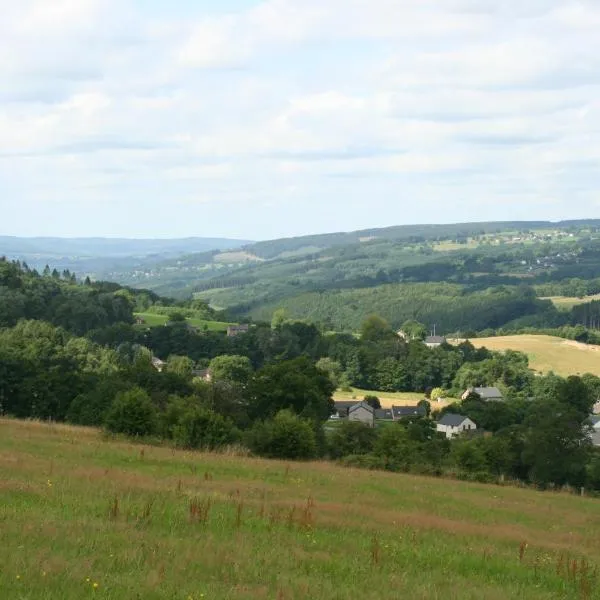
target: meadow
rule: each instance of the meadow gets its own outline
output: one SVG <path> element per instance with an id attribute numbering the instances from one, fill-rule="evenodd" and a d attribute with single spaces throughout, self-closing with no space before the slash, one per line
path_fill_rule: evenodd
<path id="1" fill-rule="evenodd" d="M 474 338 L 470 340 L 476 347 L 484 346 L 491 350 L 497 351 L 514 350 L 523 352 L 528 355 L 531 368 L 539 372 L 546 373 L 550 371 L 562 376 L 590 373 L 600 376 L 600 346 L 589 345 L 552 336 L 550 335 L 522 335 L 506 336 L 483 338 Z"/>
<path id="2" fill-rule="evenodd" d="M 206 328 L 211 331 L 226 331 L 228 326 L 232 324 L 230 323 L 204 320 L 205 319 L 191 318 L 186 318 L 186 322 L 193 327 L 203 330 Z M 164 326 L 168 321 L 169 317 L 165 314 L 149 313 L 135 313 L 135 317 L 142 318 L 145 322 L 145 326 L 152 327 Z"/>
<path id="3" fill-rule="evenodd" d="M 600 598 L 597 566 L 600 562 L 600 546 L 596 538 L 600 525 L 599 500 L 571 495 L 343 468 L 325 462 L 297 463 L 261 460 L 234 455 L 201 454 L 107 439 L 97 430 L 0 419 L 0 597 L 4 600 L 156 599 L 207 600 L 271 599 L 275 600 L 314 599 L 538 599 Z"/>

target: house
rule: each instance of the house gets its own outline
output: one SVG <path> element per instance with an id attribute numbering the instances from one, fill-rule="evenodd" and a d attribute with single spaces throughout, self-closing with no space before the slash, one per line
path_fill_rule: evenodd
<path id="1" fill-rule="evenodd" d="M 207 382 L 213 381 L 212 380 L 212 374 L 210 370 L 211 369 L 205 368 L 207 369 L 193 369 L 192 372 L 193 377 L 198 378 L 200 378 Z"/>
<path id="2" fill-rule="evenodd" d="M 249 324 L 241 324 L 239 325 L 231 325 L 227 327 L 227 337 L 234 337 L 240 334 L 247 333 L 249 330 Z"/>
<path id="3" fill-rule="evenodd" d="M 462 394 L 461 399 L 465 400 L 470 394 L 475 393 L 480 396 L 482 400 L 487 402 L 494 401 L 503 401 L 504 399 L 502 392 L 496 387 L 473 387 L 469 388 Z"/>
<path id="4" fill-rule="evenodd" d="M 376 409 L 375 412 L 375 418 L 378 420 L 392 420 L 394 419 L 392 409 L 387 408 L 385 409 Z"/>
<path id="5" fill-rule="evenodd" d="M 348 409 L 348 421 L 360 422 L 370 427 L 374 427 L 375 417 L 375 409 L 365 402 L 358 402 Z"/>
<path id="6" fill-rule="evenodd" d="M 137 316 L 135 319 L 135 324 L 138 325 L 142 325 L 146 324 L 146 320 L 144 318 Z"/>
<path id="7" fill-rule="evenodd" d="M 425 338 L 424 343 L 427 347 L 431 348 L 435 348 L 440 346 L 445 343 L 446 343 L 446 338 L 442 336 L 433 335 Z"/>
<path id="8" fill-rule="evenodd" d="M 598 402 L 596 402 L 593 407 L 593 414 L 596 415 L 600 414 L 600 401 Z"/>
<path id="9" fill-rule="evenodd" d="M 405 418 L 418 417 L 425 417 L 427 414 L 426 408 L 423 406 L 392 406 L 392 416 L 393 420 L 400 420 Z"/>
<path id="10" fill-rule="evenodd" d="M 162 372 L 163 368 L 165 367 L 166 363 L 160 359 L 156 357 L 152 357 L 152 365 L 157 371 Z"/>
<path id="11" fill-rule="evenodd" d="M 347 418 L 349 413 L 350 408 L 357 404 L 357 400 L 352 400 L 350 401 L 335 401 L 334 404 L 335 414 L 337 414 L 338 418 Z"/>
<path id="12" fill-rule="evenodd" d="M 437 431 L 445 434 L 446 438 L 449 439 L 461 434 L 466 431 L 473 431 L 477 429 L 476 424 L 470 419 L 462 415 L 450 413 L 446 413 L 437 423 L 436 428 Z"/>

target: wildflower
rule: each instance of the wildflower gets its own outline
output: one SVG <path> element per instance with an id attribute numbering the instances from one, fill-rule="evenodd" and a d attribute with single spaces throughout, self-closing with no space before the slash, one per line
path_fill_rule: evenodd
<path id="1" fill-rule="evenodd" d="M 42 574 L 43 577 L 47 576 L 46 575 L 46 571 L 43 571 Z"/>
<path id="2" fill-rule="evenodd" d="M 48 487 L 52 487 L 53 484 L 52 483 L 49 479 L 47 482 Z"/>
<path id="3" fill-rule="evenodd" d="M 17 581 L 18 579 L 19 581 L 21 577 L 18 573 L 16 576 Z"/>
<path id="4" fill-rule="evenodd" d="M 91 583 L 89 582 L 91 581 L 89 577 L 87 577 L 86 580 L 87 583 Z"/>
<path id="5" fill-rule="evenodd" d="M 99 587 L 99 584 L 96 582 L 93 583 L 93 588 L 96 589 Z"/>

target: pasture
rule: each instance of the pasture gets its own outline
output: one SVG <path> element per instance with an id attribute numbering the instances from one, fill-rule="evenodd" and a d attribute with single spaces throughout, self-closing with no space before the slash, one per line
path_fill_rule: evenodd
<path id="1" fill-rule="evenodd" d="M 600 294 L 596 295 L 587 296 L 579 297 L 553 296 L 540 298 L 545 300 L 549 300 L 560 310 L 569 311 L 575 306 L 593 301 L 600 301 Z"/>
<path id="2" fill-rule="evenodd" d="M 600 346 L 589 345 L 552 336 L 542 335 L 516 335 L 509 336 L 469 339 L 477 347 L 484 346 L 491 350 L 499 351 L 512 350 L 521 351 L 528 355 L 530 362 L 530 367 L 538 372 L 546 373 L 550 371 L 563 376 L 591 373 L 600 376 Z"/>
<path id="3" fill-rule="evenodd" d="M 572 495 L 343 468 L 325 462 L 291 463 L 228 455 L 202 454 L 105 439 L 98 430 L 0 419 L 0 597 L 4 600 L 158 599 L 197 600 L 325 600 L 470 599 L 475 600 L 600 598 L 598 531 L 600 527 L 600 501 Z"/>
<path id="4" fill-rule="evenodd" d="M 186 323 L 200 330 L 208 329 L 210 331 L 226 331 L 228 326 L 232 323 L 219 322 L 217 321 L 211 321 L 195 318 L 186 318 Z M 163 326 L 167 324 L 169 318 L 168 315 L 153 313 L 135 313 L 134 317 L 143 319 L 146 323 L 141 326 L 154 327 Z"/>
<path id="5" fill-rule="evenodd" d="M 336 390 L 333 397 L 335 401 L 355 400 L 358 402 L 364 399 L 365 396 L 376 396 L 380 401 L 382 408 L 389 408 L 393 405 L 417 405 L 420 401 L 424 399 L 424 394 L 416 392 L 390 392 L 371 390 L 372 391 L 355 388 L 352 388 L 351 391 Z"/>

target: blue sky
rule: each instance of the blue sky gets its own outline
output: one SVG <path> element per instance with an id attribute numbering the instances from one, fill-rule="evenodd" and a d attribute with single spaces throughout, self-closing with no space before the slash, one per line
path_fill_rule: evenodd
<path id="1" fill-rule="evenodd" d="M 21 0 L 0 0 L 0 219 L 0 234 L 28 235 L 160 237 L 221 236 L 258 239 L 408 223 L 600 217 L 600 3 L 596 0 L 301 0 Z"/>

